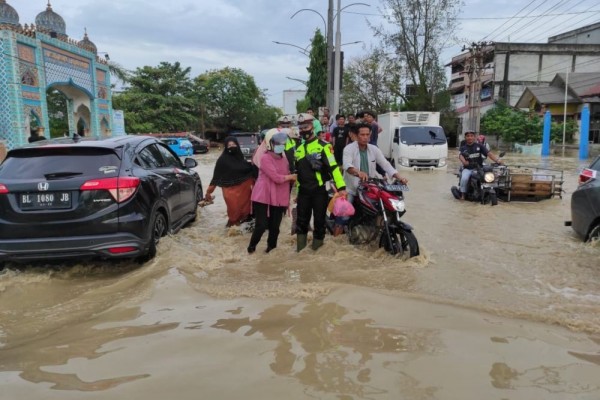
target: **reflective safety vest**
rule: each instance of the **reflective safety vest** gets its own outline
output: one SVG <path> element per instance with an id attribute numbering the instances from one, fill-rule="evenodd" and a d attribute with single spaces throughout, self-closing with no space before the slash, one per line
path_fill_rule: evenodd
<path id="1" fill-rule="evenodd" d="M 301 191 L 307 191 L 316 190 L 324 186 L 324 182 L 332 178 L 338 190 L 345 190 L 345 184 L 343 177 L 332 152 L 330 143 L 314 138 L 297 147 L 295 155 L 296 163 L 296 172 L 298 175 L 297 183 Z"/>

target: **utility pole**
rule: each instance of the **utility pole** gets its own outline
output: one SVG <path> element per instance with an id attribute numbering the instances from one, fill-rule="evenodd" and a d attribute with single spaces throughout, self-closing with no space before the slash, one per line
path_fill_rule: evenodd
<path id="1" fill-rule="evenodd" d="M 337 9 L 336 16 L 337 20 L 336 23 L 337 25 L 335 37 L 335 53 L 334 72 L 333 76 L 334 80 L 333 85 L 333 107 L 329 109 L 332 111 L 332 115 L 336 116 L 339 112 L 340 100 L 341 61 L 341 34 L 340 30 L 341 22 L 341 17 L 340 13 L 341 9 L 341 0 L 337 0 Z"/>
<path id="2" fill-rule="evenodd" d="M 483 41 L 472 42 L 469 47 L 463 47 L 463 51 L 468 50 L 471 54 L 469 68 L 469 97 L 470 95 L 469 102 L 469 129 L 479 134 L 480 126 L 481 91 L 482 87 L 481 76 L 483 72 L 484 66 L 483 62 L 486 51 L 486 47 L 490 46 L 494 43 Z"/>
<path id="3" fill-rule="evenodd" d="M 334 0 L 329 0 L 328 13 L 327 25 L 326 29 L 327 45 L 327 97 L 326 95 L 327 103 L 326 105 L 331 111 L 333 106 L 334 101 L 333 80 L 333 34 L 334 10 Z"/>

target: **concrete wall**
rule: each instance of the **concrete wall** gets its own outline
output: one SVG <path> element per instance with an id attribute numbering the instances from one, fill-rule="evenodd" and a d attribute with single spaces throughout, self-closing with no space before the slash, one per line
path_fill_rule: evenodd
<path id="1" fill-rule="evenodd" d="M 494 55 L 495 70 L 494 79 L 494 93 L 496 99 L 500 97 L 506 98 L 510 105 L 514 106 L 528 85 L 534 85 L 542 83 L 549 83 L 557 73 L 565 73 L 567 69 L 571 72 L 597 72 L 600 61 L 600 44 L 566 44 L 558 43 L 540 44 L 518 43 L 495 43 Z M 503 93 L 506 78 L 507 87 Z M 508 64 L 508 74 L 504 73 Z"/>
<path id="2" fill-rule="evenodd" d="M 548 43 L 557 43 L 580 44 L 600 44 L 600 23 L 596 23 L 591 25 L 567 32 L 548 38 Z"/>

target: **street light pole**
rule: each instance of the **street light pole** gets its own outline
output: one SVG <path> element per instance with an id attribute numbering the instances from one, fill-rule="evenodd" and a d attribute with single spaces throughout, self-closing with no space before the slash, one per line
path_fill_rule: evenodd
<path id="1" fill-rule="evenodd" d="M 335 81 L 333 70 L 333 62 L 332 58 L 333 54 L 333 23 L 334 17 L 333 0 L 329 0 L 328 12 L 327 47 L 327 91 L 326 104 L 327 108 L 332 109 L 335 101 L 335 92 L 333 79 Z M 338 11 L 339 9 L 339 0 L 338 1 Z"/>
<path id="2" fill-rule="evenodd" d="M 353 3 L 341 8 L 341 0 L 337 0 L 337 9 L 335 18 L 337 18 L 336 25 L 336 33 L 335 54 L 334 79 L 333 85 L 334 89 L 333 98 L 333 106 L 331 115 L 335 116 L 339 113 L 340 101 L 341 66 L 341 11 L 353 5 L 362 5 L 370 7 L 370 5 L 365 3 Z"/>
<path id="3" fill-rule="evenodd" d="M 310 46 L 310 44 L 303 48 L 300 46 L 295 45 L 290 43 L 275 41 L 271 41 L 276 44 L 288 46 L 292 47 L 297 48 L 299 52 L 308 57 L 309 55 L 308 46 Z"/>
<path id="4" fill-rule="evenodd" d="M 340 98 L 340 82 L 341 52 L 341 27 L 340 29 L 341 21 L 340 15 L 341 7 L 341 0 L 337 0 L 336 26 L 335 45 L 334 81 L 333 84 L 333 89 L 334 91 L 332 112 L 331 115 L 335 116 L 339 114 Z"/>

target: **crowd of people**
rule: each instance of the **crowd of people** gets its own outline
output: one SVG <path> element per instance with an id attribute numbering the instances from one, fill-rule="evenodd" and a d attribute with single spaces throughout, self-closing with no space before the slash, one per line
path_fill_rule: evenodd
<path id="1" fill-rule="evenodd" d="M 396 179 L 403 183 L 407 182 L 386 159 L 377 146 L 377 136 L 381 130 L 375 119 L 375 114 L 369 111 L 349 116 L 338 114 L 331 120 L 327 108 L 321 119 L 316 118 L 312 109 L 307 109 L 306 113 L 298 114 L 295 123 L 287 116 L 279 118 L 277 127 L 267 132 L 261 145 L 254 155 L 251 162 L 245 161 L 236 139 L 232 137 L 226 138 L 223 152 L 217 160 L 211 182 L 204 201 L 212 201 L 215 188 L 221 186 L 227 209 L 228 219 L 227 226 L 237 225 L 254 217 L 255 224 L 247 249 L 248 253 L 254 253 L 264 233 L 268 230 L 266 253 L 272 251 L 277 245 L 281 222 L 291 204 L 295 203 L 295 219 L 296 251 L 302 251 L 308 244 L 308 232 L 312 230 L 312 249 L 317 250 L 323 245 L 326 232 L 327 211 L 330 195 L 327 184 L 339 196 L 353 202 L 360 181 L 385 175 Z"/>

